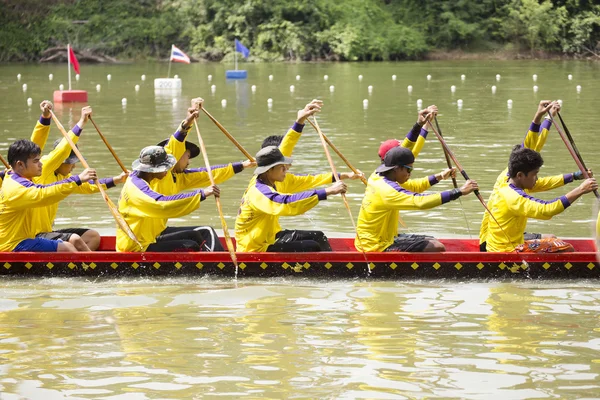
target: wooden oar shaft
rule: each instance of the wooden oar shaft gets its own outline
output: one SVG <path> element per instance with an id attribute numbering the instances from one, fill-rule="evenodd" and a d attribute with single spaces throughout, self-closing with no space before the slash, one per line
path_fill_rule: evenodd
<path id="1" fill-rule="evenodd" d="M 445 147 L 443 147 L 443 149 L 448 168 L 452 169 L 452 162 L 448 153 Z M 440 136 L 443 137 L 442 131 L 439 125 L 437 118 L 437 116 L 434 116 L 434 121 Z M 452 175 L 452 180 L 454 188 L 458 188 L 458 185 L 455 177 L 453 176 Z"/>
<path id="2" fill-rule="evenodd" d="M 589 179 L 590 177 L 587 170 L 586 166 L 584 164 L 580 154 L 576 151 L 572 145 L 572 136 L 571 138 L 571 142 L 566 138 L 565 134 L 558 125 L 555 120 L 552 116 L 550 112 L 548 112 L 551 122 L 552 122 L 568 150 L 582 174 L 585 179 Z M 598 191 L 594 190 L 593 192 L 597 199 L 600 200 L 600 195 Z"/>
<path id="3" fill-rule="evenodd" d="M 142 251 L 143 247 L 129 226 L 110 199 L 97 178 L 95 182 L 101 194 L 118 226 L 138 245 Z M 62 134 L 69 144 L 72 150 L 76 155 L 84 168 L 90 168 L 88 164 L 75 144 L 72 140 L 67 132 L 54 113 L 51 111 L 52 118 Z"/>
<path id="4" fill-rule="evenodd" d="M 221 204 L 219 196 L 214 196 L 216 201 L 217 209 L 219 214 L 222 227 L 224 234 L 227 247 L 231 258 L 236 268 L 236 277 L 238 268 L 237 257 L 235 251 L 223 213 Z M 194 124 L 196 129 L 197 134 L 200 147 L 207 170 L 207 171 L 211 185 L 215 185 L 215 181 L 212 172 L 205 145 L 203 140 L 196 120 Z"/>
<path id="5" fill-rule="evenodd" d="M 342 160 L 348 167 L 350 170 L 356 174 L 359 174 L 359 172 L 349 161 L 339 150 L 329 139 L 323 132 L 322 134 L 324 139 L 329 146 Z M 317 129 L 314 123 L 309 119 L 307 119 L 308 121 L 315 130 L 317 130 Z M 360 178 L 363 183 L 363 184 L 367 185 L 367 179 L 364 177 Z"/>
<path id="6" fill-rule="evenodd" d="M 92 117 L 90 115 L 89 120 L 91 121 L 97 132 L 106 146 L 113 156 L 116 161 L 119 165 L 123 171 L 123 172 L 128 173 L 127 169 L 121 161 L 112 147 L 108 142 L 104 135 L 102 134 Z"/>
<path id="7" fill-rule="evenodd" d="M 8 168 L 9 170 L 10 166 L 7 161 L 6 161 L 2 155 L 0 155 L 0 160 L 7 170 Z"/>
<path id="8" fill-rule="evenodd" d="M 255 158 L 247 151 L 245 149 L 233 136 L 233 135 L 228 132 L 226 128 L 215 119 L 204 107 L 200 107 L 202 110 L 213 122 L 222 132 L 226 136 L 227 136 L 234 145 L 252 162 L 255 162 Z"/>

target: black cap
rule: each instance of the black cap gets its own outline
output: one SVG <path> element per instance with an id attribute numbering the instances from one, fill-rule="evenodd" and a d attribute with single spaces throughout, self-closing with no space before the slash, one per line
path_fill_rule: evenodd
<path id="1" fill-rule="evenodd" d="M 386 172 L 398 166 L 405 166 L 414 163 L 415 158 L 413 153 L 409 149 L 402 147 L 394 147 L 388 151 L 385 155 L 384 161 L 375 171 L 379 173 Z"/>
<path id="2" fill-rule="evenodd" d="M 286 157 L 282 154 L 278 147 L 274 146 L 268 146 L 261 149 L 256 155 L 257 168 L 255 169 L 254 174 L 259 175 L 267 171 L 273 167 L 280 164 L 290 164 L 293 162 L 293 158 Z"/>
<path id="3" fill-rule="evenodd" d="M 185 143 L 186 150 L 190 150 L 190 158 L 194 158 L 198 156 L 200 153 L 200 148 L 195 144 L 186 140 Z M 168 138 L 164 140 L 158 143 L 157 142 L 157 146 L 161 146 L 162 147 L 166 146 L 166 145 L 170 139 L 171 138 Z"/>

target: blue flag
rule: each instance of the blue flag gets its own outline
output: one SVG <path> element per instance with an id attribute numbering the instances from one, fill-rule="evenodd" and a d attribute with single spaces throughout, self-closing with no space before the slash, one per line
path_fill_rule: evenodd
<path id="1" fill-rule="evenodd" d="M 242 53 L 242 56 L 247 59 L 250 53 L 248 48 L 247 48 L 236 39 L 235 40 L 235 50 L 238 52 Z"/>

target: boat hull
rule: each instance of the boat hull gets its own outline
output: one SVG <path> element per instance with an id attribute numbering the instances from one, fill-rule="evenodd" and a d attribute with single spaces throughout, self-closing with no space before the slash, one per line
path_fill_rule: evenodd
<path id="1" fill-rule="evenodd" d="M 450 278 L 459 279 L 517 278 L 534 279 L 542 278 L 557 279 L 594 279 L 600 277 L 600 266 L 593 241 L 580 239 L 569 240 L 578 251 L 571 253 L 547 254 L 479 253 L 477 241 L 461 239 L 441 239 L 449 251 L 442 253 L 368 253 L 366 263 L 364 255 L 353 248 L 352 239 L 330 239 L 334 252 L 323 253 L 237 253 L 239 267 L 237 277 L 320 277 L 329 278 L 432 279 Z M 18 276 L 86 276 L 90 277 L 107 276 L 236 276 L 235 267 L 227 252 L 203 253 L 114 253 L 114 238 L 105 236 L 102 240 L 101 251 L 86 253 L 0 253 L 0 274 Z"/>

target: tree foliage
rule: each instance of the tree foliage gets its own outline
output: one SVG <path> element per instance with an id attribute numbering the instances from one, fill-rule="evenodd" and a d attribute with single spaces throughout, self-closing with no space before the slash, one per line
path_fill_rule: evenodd
<path id="1" fill-rule="evenodd" d="M 20 60 L 25 61 L 37 60 L 46 48 L 71 43 L 76 47 L 100 50 L 110 55 L 128 58 L 151 57 L 166 57 L 172 43 L 184 48 L 196 58 L 220 60 L 232 57 L 233 39 L 237 38 L 250 48 L 252 61 L 311 60 L 338 60 L 347 61 L 420 59 L 432 50 L 460 50 L 473 51 L 509 47 L 527 51 L 543 51 L 573 54 L 600 54 L 600 7 L 594 0 L 277 0 L 4 0 L 0 4 L 0 61 Z"/>

